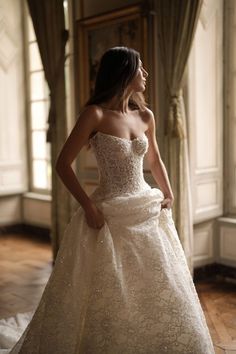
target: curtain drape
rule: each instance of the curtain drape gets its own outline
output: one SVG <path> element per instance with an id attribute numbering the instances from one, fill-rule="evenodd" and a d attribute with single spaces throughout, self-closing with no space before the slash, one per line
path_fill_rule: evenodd
<path id="1" fill-rule="evenodd" d="M 51 213 L 52 219 L 51 239 L 52 239 L 54 262 L 56 257 L 63 234 L 70 217 L 70 195 L 58 177 L 55 170 L 55 163 L 62 144 L 66 139 L 67 135 L 67 129 L 65 95 L 65 77 L 64 73 L 65 51 L 65 47 L 68 37 L 68 32 L 65 27 L 63 0 L 27 0 L 30 14 L 31 16 L 38 44 L 45 75 L 50 91 L 50 106 L 48 120 L 47 142 L 51 142 L 52 189 L 52 209 Z"/>
<path id="2" fill-rule="evenodd" d="M 181 87 L 184 73 L 194 35 L 202 4 L 202 0 L 156 0 L 157 27 L 160 56 L 162 62 L 166 91 L 166 100 L 168 114 L 165 123 L 164 159 L 167 166 L 169 176 L 175 199 L 173 207 L 173 214 L 175 222 L 186 257 L 191 274 L 193 275 L 193 231 L 192 210 L 190 178 L 188 148 L 185 109 Z"/>

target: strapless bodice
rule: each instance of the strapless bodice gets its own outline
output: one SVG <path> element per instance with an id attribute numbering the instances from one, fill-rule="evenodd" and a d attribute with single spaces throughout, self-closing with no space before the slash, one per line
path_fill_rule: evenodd
<path id="1" fill-rule="evenodd" d="M 127 193 L 133 194 L 151 188 L 144 179 L 143 170 L 143 158 L 148 149 L 148 139 L 145 133 L 138 137 L 131 140 L 100 132 L 98 132 L 89 140 L 97 161 L 99 176 L 99 186 L 95 192 L 95 195 L 103 197 L 110 197 Z"/>

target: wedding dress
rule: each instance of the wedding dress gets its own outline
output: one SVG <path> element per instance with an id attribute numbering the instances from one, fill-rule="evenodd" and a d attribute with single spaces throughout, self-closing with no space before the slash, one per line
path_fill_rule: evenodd
<path id="1" fill-rule="evenodd" d="M 90 140 L 91 146 L 97 159 L 100 183 L 91 196 L 105 216 L 105 224 L 100 230 L 90 228 L 87 224 L 83 209 L 79 207 L 66 227 L 55 265 L 38 306 L 30 322 L 10 353 L 15 354 L 177 354 L 215 354 L 207 324 L 187 264 L 186 259 L 173 222 L 171 209 L 161 209 L 161 202 L 165 197 L 159 188 L 152 188 L 145 182 L 143 174 L 143 159 L 148 147 L 148 140 L 145 134 L 131 140 L 97 132 Z M 4 323 L 1 327 L 4 336 Z"/>

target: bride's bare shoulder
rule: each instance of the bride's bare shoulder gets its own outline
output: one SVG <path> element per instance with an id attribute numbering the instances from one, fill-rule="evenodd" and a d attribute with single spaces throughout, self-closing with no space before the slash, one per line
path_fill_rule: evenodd
<path id="1" fill-rule="evenodd" d="M 95 105 L 86 105 L 88 106 L 84 106 L 79 115 L 77 121 L 76 125 L 81 128 L 82 127 L 89 127 L 89 128 L 91 131 L 97 128 L 103 120 L 103 112 L 101 108 L 99 106 Z"/>
<path id="2" fill-rule="evenodd" d="M 145 108 L 139 111 L 139 113 L 143 121 L 148 124 L 153 121 L 154 117 L 154 115 L 152 111 L 152 110 L 147 107 L 145 107 Z"/>
<path id="3" fill-rule="evenodd" d="M 84 107 L 83 108 L 80 114 L 80 116 L 93 116 L 94 118 L 98 118 L 98 119 L 102 117 L 103 113 L 103 110 L 98 105 L 92 104 L 93 105 L 88 105 Z"/>

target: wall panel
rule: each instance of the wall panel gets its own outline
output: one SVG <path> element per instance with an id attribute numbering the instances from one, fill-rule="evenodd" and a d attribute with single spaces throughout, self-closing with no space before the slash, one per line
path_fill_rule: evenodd
<path id="1" fill-rule="evenodd" d="M 188 89 L 189 103 L 188 111 L 190 144 L 190 157 L 191 175 L 193 199 L 193 214 L 194 222 L 197 223 L 221 215 L 223 211 L 223 55 L 223 0 L 217 0 L 215 1 L 205 1 L 202 8 L 190 57 L 189 64 Z"/>

